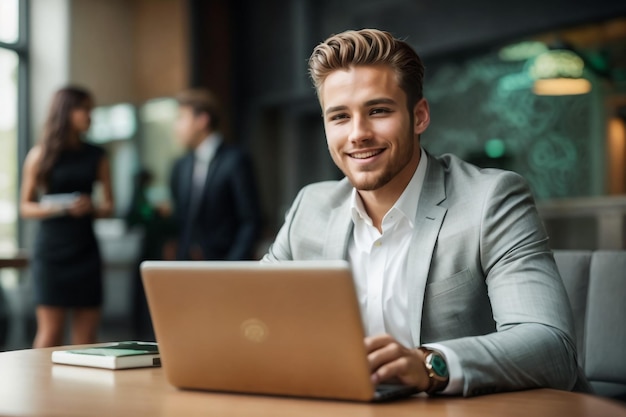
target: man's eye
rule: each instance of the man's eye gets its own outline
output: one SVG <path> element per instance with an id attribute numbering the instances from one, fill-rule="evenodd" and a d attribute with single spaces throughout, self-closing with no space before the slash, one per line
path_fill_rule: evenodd
<path id="1" fill-rule="evenodd" d="M 375 108 L 370 111 L 370 114 L 374 115 L 377 114 L 383 114 L 392 112 L 388 109 L 384 108 Z"/>
<path id="2" fill-rule="evenodd" d="M 345 119 L 348 117 L 346 114 L 334 114 L 336 115 L 332 115 L 330 118 L 331 121 L 335 121 Z"/>

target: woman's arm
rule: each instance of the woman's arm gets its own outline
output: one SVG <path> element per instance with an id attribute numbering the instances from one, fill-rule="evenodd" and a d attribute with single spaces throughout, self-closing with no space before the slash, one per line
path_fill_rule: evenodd
<path id="1" fill-rule="evenodd" d="M 114 206 L 112 189 L 110 171 L 110 165 L 107 157 L 103 156 L 100 162 L 97 180 L 102 184 L 102 198 L 97 207 L 94 207 L 94 216 L 98 218 L 109 217 L 113 214 L 113 208 Z"/>
<path id="2" fill-rule="evenodd" d="M 56 216 L 63 214 L 65 209 L 58 207 L 44 206 L 37 202 L 36 196 L 37 188 L 36 178 L 38 167 L 41 161 L 41 147 L 35 146 L 28 153 L 24 163 L 21 188 L 20 203 L 20 214 L 23 218 L 30 219 L 38 219 Z"/>

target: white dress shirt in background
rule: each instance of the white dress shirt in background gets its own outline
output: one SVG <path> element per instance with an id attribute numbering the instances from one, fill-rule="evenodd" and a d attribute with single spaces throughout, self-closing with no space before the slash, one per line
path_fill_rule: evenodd
<path id="1" fill-rule="evenodd" d="M 198 145 L 194 151 L 193 184 L 194 191 L 203 189 L 209 166 L 214 157 L 217 150 L 222 141 L 222 136 L 218 133 L 213 133 L 208 136 Z"/>

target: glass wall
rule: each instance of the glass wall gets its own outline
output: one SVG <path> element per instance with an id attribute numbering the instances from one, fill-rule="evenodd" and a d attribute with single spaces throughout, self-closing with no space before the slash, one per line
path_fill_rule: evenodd
<path id="1" fill-rule="evenodd" d="M 0 152 L 0 251 L 13 250 L 17 243 L 17 180 L 18 176 L 17 155 L 17 84 L 18 58 L 16 53 L 10 50 L 0 49 L 0 107 L 0 148 L 3 152 Z"/>
<path id="2" fill-rule="evenodd" d="M 18 0 L 0 0 L 0 150 L 0 251 L 10 251 L 16 249 L 18 240 L 18 211 L 17 207 L 18 185 L 18 88 L 20 81 L 20 58 L 18 54 L 22 49 L 20 35 L 20 5 Z"/>
<path id="3" fill-rule="evenodd" d="M 18 22 L 19 10 L 18 0 L 0 0 L 0 42 L 7 43 L 16 43 L 18 40 L 19 26 Z"/>

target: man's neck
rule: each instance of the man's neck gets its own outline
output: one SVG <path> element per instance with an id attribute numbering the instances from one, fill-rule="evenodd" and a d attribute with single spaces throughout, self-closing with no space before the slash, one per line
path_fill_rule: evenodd
<path id="1" fill-rule="evenodd" d="M 214 133 L 213 131 L 203 131 L 203 132 L 198 134 L 198 135 L 193 142 L 190 148 L 191 151 L 195 151 L 208 137 Z"/>
<path id="2" fill-rule="evenodd" d="M 358 192 L 363 202 L 363 206 L 367 214 L 372 220 L 373 225 L 382 233 L 382 227 L 383 219 L 388 212 L 398 200 L 402 194 L 402 192 L 398 193 L 389 193 L 381 192 L 381 190 L 369 191 L 365 191 L 359 190 Z"/>
<path id="3" fill-rule="evenodd" d="M 372 219 L 373 224 L 382 234 L 382 221 L 387 212 L 389 211 L 400 197 L 410 182 L 420 162 L 421 148 L 418 147 L 416 154 L 402 171 L 395 176 L 389 183 L 378 189 L 369 191 L 359 190 L 358 191 L 368 216 Z"/>

